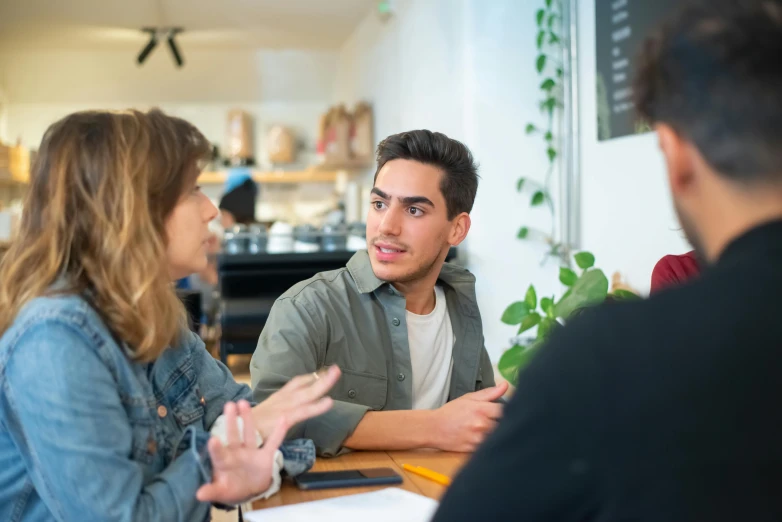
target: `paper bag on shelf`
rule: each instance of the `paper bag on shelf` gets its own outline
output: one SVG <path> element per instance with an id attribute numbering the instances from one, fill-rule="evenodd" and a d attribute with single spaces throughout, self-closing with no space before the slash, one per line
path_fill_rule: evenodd
<path id="1" fill-rule="evenodd" d="M 362 102 L 355 106 L 353 118 L 353 126 L 351 134 L 351 152 L 355 159 L 371 162 L 374 152 L 372 110 L 369 104 Z"/>
<path id="2" fill-rule="evenodd" d="M 232 164 L 252 164 L 254 159 L 252 135 L 252 118 L 247 112 L 240 110 L 231 110 L 228 114 L 227 143 L 227 156 L 230 160 Z"/>
<path id="3" fill-rule="evenodd" d="M 7 180 L 12 180 L 23 184 L 29 180 L 29 173 L 31 165 L 31 161 L 35 153 L 20 145 L 14 146 L 7 146 L 0 143 L 0 179 Z"/>
<path id="4" fill-rule="evenodd" d="M 343 105 L 341 105 L 331 111 L 327 118 L 325 148 L 325 154 L 327 162 L 334 163 L 347 162 L 350 158 L 350 135 L 352 122 L 349 114 Z"/>
<path id="5" fill-rule="evenodd" d="M 267 149 L 270 162 L 275 164 L 292 163 L 295 161 L 296 153 L 296 145 L 293 133 L 288 129 L 282 126 L 276 125 L 269 130 L 267 141 Z"/>

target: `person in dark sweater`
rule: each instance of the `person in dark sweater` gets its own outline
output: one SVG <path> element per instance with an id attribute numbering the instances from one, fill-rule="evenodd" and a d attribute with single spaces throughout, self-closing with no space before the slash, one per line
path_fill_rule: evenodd
<path id="1" fill-rule="evenodd" d="M 518 386 L 496 431 L 485 442 L 445 494 L 434 522 L 486 520 L 561 521 L 782 521 L 782 327 L 778 306 L 782 285 L 782 59 L 782 0 L 711 0 L 688 3 L 644 44 L 634 90 L 639 114 L 655 128 L 665 160 L 670 188 L 682 227 L 706 266 L 699 278 L 642 301 L 615 303 L 587 311 L 555 333 L 519 378 Z"/>

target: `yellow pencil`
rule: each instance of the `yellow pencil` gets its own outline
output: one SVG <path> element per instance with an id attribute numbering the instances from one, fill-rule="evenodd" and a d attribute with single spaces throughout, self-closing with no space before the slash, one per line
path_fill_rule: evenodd
<path id="1" fill-rule="evenodd" d="M 406 470 L 424 477 L 435 482 L 445 486 L 450 486 L 451 482 L 450 478 L 444 475 L 423 467 L 419 466 L 413 466 L 408 464 L 404 464 L 402 468 Z"/>

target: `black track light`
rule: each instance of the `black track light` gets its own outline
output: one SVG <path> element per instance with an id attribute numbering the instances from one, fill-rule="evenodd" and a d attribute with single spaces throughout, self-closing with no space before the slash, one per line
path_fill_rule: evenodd
<path id="1" fill-rule="evenodd" d="M 178 67 L 182 67 L 184 63 L 183 57 L 180 52 L 174 39 L 176 35 L 183 30 L 180 28 L 175 28 L 170 30 L 168 34 L 167 41 L 172 54 L 176 63 Z"/>
<path id="2" fill-rule="evenodd" d="M 139 54 L 137 58 L 137 63 L 140 65 L 144 63 L 144 62 L 152 51 L 157 45 L 158 41 L 157 36 L 157 31 L 152 28 L 142 28 L 142 31 L 145 32 L 150 33 L 150 39 L 146 46 L 142 50 Z"/>
<path id="3" fill-rule="evenodd" d="M 138 55 L 137 62 L 141 66 L 155 48 L 162 37 L 166 38 L 168 46 L 171 52 L 175 62 L 178 67 L 182 67 L 184 63 L 183 57 L 175 41 L 176 35 L 184 31 L 182 28 L 156 28 L 146 27 L 141 30 L 150 35 L 150 40 Z"/>

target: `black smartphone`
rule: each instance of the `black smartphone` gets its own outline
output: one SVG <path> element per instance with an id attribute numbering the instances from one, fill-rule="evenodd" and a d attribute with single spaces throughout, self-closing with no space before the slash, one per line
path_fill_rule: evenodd
<path id="1" fill-rule="evenodd" d="M 294 479 L 299 489 L 306 490 L 366 486 L 389 485 L 398 484 L 402 484 L 402 477 L 393 470 L 389 468 L 371 468 L 369 469 L 351 470 L 324 472 L 311 472 L 300 475 Z"/>

